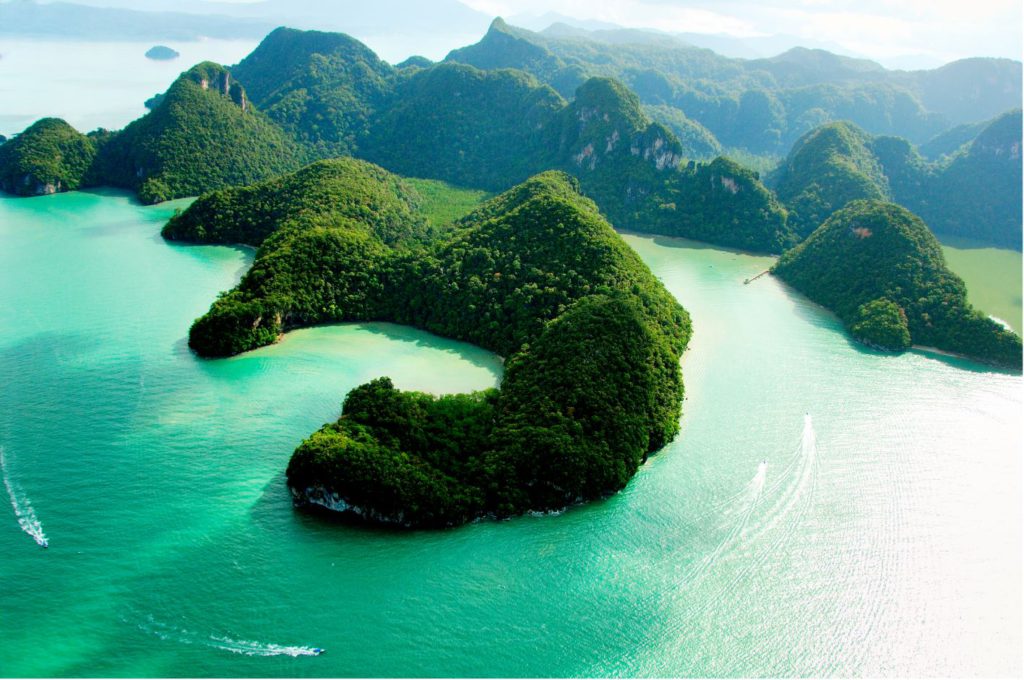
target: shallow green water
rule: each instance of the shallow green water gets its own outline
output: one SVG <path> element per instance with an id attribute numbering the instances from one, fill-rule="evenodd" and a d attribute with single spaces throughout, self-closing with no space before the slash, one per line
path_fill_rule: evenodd
<path id="1" fill-rule="evenodd" d="M 1024 328 L 1022 298 L 1022 254 L 1013 250 L 984 247 L 963 242 L 943 243 L 943 251 L 949 267 L 965 281 L 968 291 L 968 299 L 973 306 L 1007 323 L 1018 335 Z"/>
<path id="2" fill-rule="evenodd" d="M 173 206 L 142 208 L 119 194 L 71 194 L 40 199 L 0 199 L 0 433 L 6 475 L 29 529 L 44 531 L 51 547 L 40 549 L 9 507 L 0 512 L 0 666 L 2 675 L 336 676 L 341 675 L 1020 675 L 1022 378 L 931 355 L 884 356 L 851 345 L 834 319 L 766 277 L 746 287 L 742 280 L 764 269 L 770 261 L 666 239 L 626 237 L 693 315 L 696 335 L 684 362 L 687 396 L 681 438 L 647 463 L 623 494 L 557 515 L 477 524 L 446 532 L 390 533 L 325 520 L 292 510 L 281 473 L 295 444 L 336 413 L 347 389 L 384 373 L 406 388 L 454 392 L 496 384 L 501 363 L 481 350 L 400 327 L 373 324 L 318 328 L 294 333 L 276 346 L 227 360 L 199 361 L 185 347 L 186 326 L 248 265 L 248 254 L 231 248 L 168 246 L 157 232 Z M 328 648 L 322 657 L 301 656 L 312 645 Z"/>

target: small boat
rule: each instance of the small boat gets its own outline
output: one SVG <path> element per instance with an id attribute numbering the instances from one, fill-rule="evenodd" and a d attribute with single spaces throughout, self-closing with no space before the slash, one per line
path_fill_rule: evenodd
<path id="1" fill-rule="evenodd" d="M 325 649 L 317 647 L 313 649 L 314 655 L 320 655 L 324 653 Z"/>

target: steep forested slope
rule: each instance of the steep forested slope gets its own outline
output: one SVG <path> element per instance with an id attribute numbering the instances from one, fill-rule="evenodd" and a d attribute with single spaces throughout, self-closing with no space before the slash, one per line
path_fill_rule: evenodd
<path id="1" fill-rule="evenodd" d="M 809 234 L 831 214 L 855 199 L 892 200 L 919 214 L 935 233 L 981 240 L 1002 247 L 1021 248 L 1021 114 L 1019 109 L 1005 114 L 989 124 L 959 153 L 936 162 L 927 162 L 908 141 L 892 137 L 873 137 L 849 123 L 831 123 L 816 129 L 800 139 L 772 179 L 780 198 L 790 210 L 790 225 L 801 234 Z"/>
<path id="2" fill-rule="evenodd" d="M 0 190 L 19 195 L 28 196 L 74 190 L 89 183 L 89 175 L 97 151 L 98 139 L 81 134 L 63 120 L 54 118 L 44 118 L 36 122 L 15 138 L 0 144 Z"/>
<path id="3" fill-rule="evenodd" d="M 836 312 L 856 338 L 885 349 L 902 350 L 913 344 L 929 346 L 1004 366 L 1021 368 L 1021 339 L 971 307 L 966 300 L 966 288 L 962 280 L 947 269 L 940 245 L 922 220 L 900 206 L 882 201 L 856 200 L 835 213 L 802 244 L 784 254 L 773 268 L 773 273 L 813 300 Z"/>
<path id="4" fill-rule="evenodd" d="M 306 157 L 293 139 L 251 106 L 244 89 L 224 67 L 207 62 L 196 66 L 180 76 L 150 112 L 118 133 L 104 146 L 97 160 L 97 172 L 104 182 L 137 191 L 141 200 L 148 203 L 197 194 L 221 187 L 245 184 L 300 167 Z"/>

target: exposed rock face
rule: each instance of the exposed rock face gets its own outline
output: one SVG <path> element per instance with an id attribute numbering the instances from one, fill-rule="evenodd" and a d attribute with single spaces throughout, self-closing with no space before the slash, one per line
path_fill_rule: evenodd
<path id="1" fill-rule="evenodd" d="M 329 490 L 322 486 L 313 486 L 300 490 L 289 487 L 295 507 L 314 506 L 339 513 L 352 515 L 361 519 L 381 525 L 408 528 L 413 526 L 405 517 L 405 513 L 399 512 L 393 514 L 381 512 L 373 508 L 366 508 L 349 503 L 339 492 Z"/>
<path id="2" fill-rule="evenodd" d="M 212 73 L 207 70 L 202 70 L 197 67 L 190 72 L 192 79 L 199 84 L 203 90 L 213 90 L 229 98 L 245 112 L 249 109 L 249 102 L 244 89 L 240 83 L 232 80 L 230 72 L 222 68 Z"/>
<path id="3" fill-rule="evenodd" d="M 578 168 L 594 171 L 602 164 L 621 164 L 628 147 L 628 154 L 647 162 L 658 171 L 675 168 L 681 159 L 681 148 L 677 139 L 661 125 L 650 121 L 642 112 L 636 96 L 616 81 L 604 78 L 591 78 L 577 90 L 575 102 L 566 110 L 574 123 L 563 126 L 559 144 Z"/>

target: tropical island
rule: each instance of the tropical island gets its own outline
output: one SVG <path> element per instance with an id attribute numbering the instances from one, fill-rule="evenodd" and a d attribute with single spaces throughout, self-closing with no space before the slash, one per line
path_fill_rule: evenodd
<path id="1" fill-rule="evenodd" d="M 815 301 L 835 312 L 857 340 L 884 350 L 901 351 L 915 345 L 932 347 L 989 363 L 1021 369 L 1022 347 L 1021 338 L 972 308 L 966 301 L 966 288 L 962 280 L 947 269 L 939 243 L 921 219 L 900 206 L 879 200 L 856 200 L 834 213 L 800 245 L 784 254 L 772 269 L 772 273 Z"/>
<path id="2" fill-rule="evenodd" d="M 691 334 L 688 315 L 585 197 L 574 179 L 557 171 L 538 175 L 490 200 L 440 233 L 418 214 L 416 191 L 392 174 L 358 160 L 320 161 L 296 173 L 250 187 L 208 193 L 165 227 L 165 237 L 203 242 L 243 242 L 261 246 L 251 270 L 191 328 L 189 343 L 202 356 L 225 356 L 270 343 L 288 329 L 319 323 L 384 319 L 475 343 L 506 358 L 502 388 L 468 395 L 434 396 L 397 391 L 386 377 L 354 389 L 346 398 L 341 418 L 317 432 L 297 449 L 288 467 L 288 483 L 297 501 L 354 513 L 367 520 L 406 527 L 450 527 L 482 516 L 505 517 L 531 511 L 549 511 L 621 490 L 647 456 L 665 445 L 678 431 L 683 389 L 679 361 Z"/>

